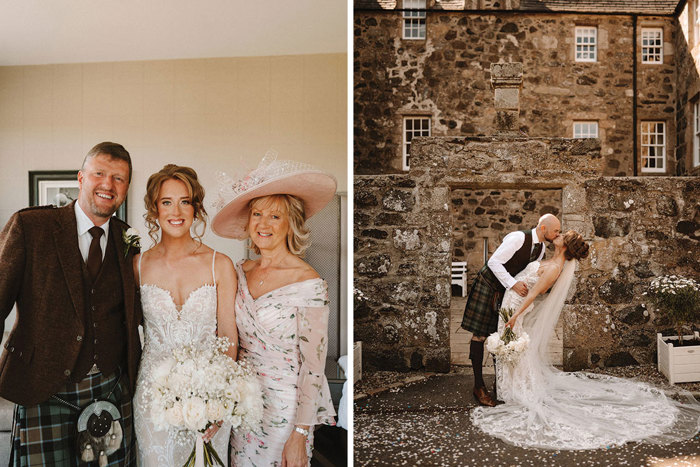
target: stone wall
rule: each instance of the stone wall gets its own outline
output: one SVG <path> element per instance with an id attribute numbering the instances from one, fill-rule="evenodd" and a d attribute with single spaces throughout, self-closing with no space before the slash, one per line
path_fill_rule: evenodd
<path id="1" fill-rule="evenodd" d="M 570 370 L 596 366 L 614 366 L 654 361 L 656 353 L 655 332 L 671 335 L 675 332 L 643 295 L 655 275 L 676 274 L 700 279 L 700 177 L 650 177 L 646 178 L 599 178 L 586 181 L 584 187 L 594 229 L 589 259 L 581 264 L 576 291 L 564 316 L 564 360 Z M 694 328 L 700 325 L 700 318 Z"/>
<path id="2" fill-rule="evenodd" d="M 453 261 L 466 261 L 468 269 L 468 284 L 472 283 L 473 278 L 484 263 L 484 238 L 488 239 L 488 250 L 486 257 L 490 256 L 500 244 L 504 236 L 510 232 L 535 227 L 541 215 L 549 213 L 559 216 L 561 212 L 562 194 L 560 189 L 541 189 L 521 190 L 509 189 L 487 190 L 479 189 L 475 190 L 453 189 L 451 193 L 451 207 L 453 223 Z"/>
<path id="3" fill-rule="evenodd" d="M 401 40 L 401 12 L 362 10 L 355 13 L 354 68 L 355 131 L 354 148 L 355 172 L 362 174 L 396 173 L 401 171 L 403 116 L 423 115 L 432 117 L 432 135 L 487 135 L 494 134 L 496 114 L 490 82 L 490 63 L 523 62 L 524 78 L 520 98 L 520 131 L 525 135 L 540 137 L 572 137 L 573 120 L 598 120 L 602 154 L 605 159 L 604 175 L 633 175 L 633 40 L 637 41 L 638 119 L 664 120 L 667 125 L 667 155 L 674 153 L 676 87 L 674 44 L 674 18 L 641 16 L 636 40 L 630 15 L 533 14 L 496 11 L 492 14 L 430 11 L 427 17 L 427 41 Z M 663 65 L 641 64 L 640 29 L 645 26 L 664 27 L 665 56 Z M 598 26 L 599 57 L 596 63 L 574 62 L 574 28 L 578 25 Z"/>
<path id="4" fill-rule="evenodd" d="M 694 166 L 693 162 L 694 132 L 694 104 L 700 97 L 700 72 L 698 68 L 697 61 L 700 56 L 700 41 L 693 44 L 692 31 L 692 23 L 689 19 L 689 7 L 687 3 L 676 22 L 676 31 L 674 45 L 676 51 L 677 75 L 677 95 L 676 110 L 677 136 L 675 164 L 672 168 L 677 174 L 689 174 L 700 175 L 700 165 Z"/>
<path id="5" fill-rule="evenodd" d="M 564 365 L 566 370 L 654 361 L 654 332 L 669 329 L 668 323 L 649 306 L 642 294 L 654 275 L 673 273 L 700 278 L 700 177 L 601 178 L 604 164 L 597 141 L 535 138 L 481 137 L 463 138 L 433 137 L 416 139 L 412 151 L 413 164 L 409 174 L 396 175 L 356 176 L 354 189 L 355 285 L 357 290 L 355 304 L 355 340 L 363 340 L 363 364 L 373 368 L 449 370 L 449 344 L 450 264 L 453 258 L 455 213 L 451 201 L 459 190 L 488 193 L 499 191 L 514 202 L 527 191 L 561 190 L 560 218 L 564 229 L 576 229 L 591 243 L 590 257 L 581 263 L 562 316 L 564 323 Z"/>

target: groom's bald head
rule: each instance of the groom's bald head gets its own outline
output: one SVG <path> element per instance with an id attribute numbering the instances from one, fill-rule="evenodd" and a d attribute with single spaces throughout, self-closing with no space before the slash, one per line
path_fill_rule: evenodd
<path id="1" fill-rule="evenodd" d="M 549 213 L 540 217 L 537 227 L 538 236 L 539 235 L 548 241 L 551 242 L 559 236 L 561 228 L 561 224 L 557 217 Z"/>

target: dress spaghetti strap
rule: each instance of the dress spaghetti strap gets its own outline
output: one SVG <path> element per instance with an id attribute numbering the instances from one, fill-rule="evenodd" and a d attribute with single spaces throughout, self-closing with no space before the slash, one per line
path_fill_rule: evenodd
<path id="1" fill-rule="evenodd" d="M 212 260 L 212 270 L 213 284 L 216 285 L 215 266 L 215 264 L 216 250 L 213 251 Z"/>
<path id="2" fill-rule="evenodd" d="M 140 287 L 142 284 L 141 264 L 141 261 L 145 253 L 145 251 L 140 253 L 138 263 L 139 284 Z"/>

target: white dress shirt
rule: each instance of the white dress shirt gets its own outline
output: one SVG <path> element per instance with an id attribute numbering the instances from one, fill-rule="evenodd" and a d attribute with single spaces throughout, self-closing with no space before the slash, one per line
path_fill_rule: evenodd
<path id="1" fill-rule="evenodd" d="M 508 234 L 504 237 L 503 241 L 488 261 L 488 265 L 496 277 L 506 290 L 511 288 L 517 282 L 508 272 L 504 266 L 523 245 L 525 241 L 525 233 L 521 231 L 516 231 Z M 531 254 L 536 244 L 540 242 L 535 229 L 532 229 L 532 239 Z M 540 254 L 537 259 L 538 262 L 544 256 L 545 248 L 543 244 Z"/>
<path id="2" fill-rule="evenodd" d="M 96 225 L 92 221 L 84 212 L 77 201 L 74 206 L 77 224 L 77 232 L 80 252 L 85 263 L 87 263 L 90 245 L 93 237 L 89 232 L 89 229 Z M 100 238 L 100 244 L 102 252 L 102 258 L 104 261 L 109 232 L 109 224 L 110 220 L 98 227 L 103 229 L 105 233 Z"/>

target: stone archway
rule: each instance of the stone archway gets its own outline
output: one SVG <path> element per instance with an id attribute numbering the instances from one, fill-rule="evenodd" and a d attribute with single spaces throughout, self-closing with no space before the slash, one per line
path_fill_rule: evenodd
<path id="1" fill-rule="evenodd" d="M 453 254 L 453 218 L 451 210 L 451 190 L 461 188 L 486 190 L 492 188 L 516 190 L 526 186 L 538 189 L 559 189 L 562 193 L 562 222 L 586 235 L 592 235 L 592 221 L 585 207 L 584 181 L 601 173 L 600 147 L 597 140 L 577 140 L 498 136 L 494 137 L 435 137 L 415 139 L 412 144 L 412 167 L 407 175 L 357 176 L 355 184 L 355 286 L 363 296 L 355 302 L 356 339 L 364 341 L 363 354 L 371 365 L 382 368 L 423 368 L 436 371 L 450 371 L 450 266 Z"/>

